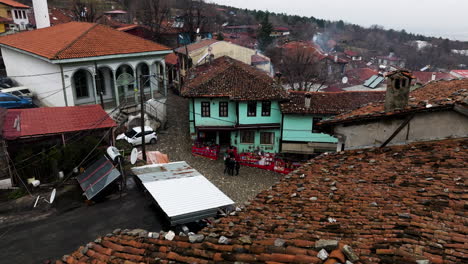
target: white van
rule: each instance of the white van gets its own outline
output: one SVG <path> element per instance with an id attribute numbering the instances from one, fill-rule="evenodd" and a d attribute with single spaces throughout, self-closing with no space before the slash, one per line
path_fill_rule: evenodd
<path id="1" fill-rule="evenodd" d="M 18 86 L 20 87 L 4 88 L 0 88 L 0 92 L 12 94 L 16 96 L 23 97 L 27 97 L 31 98 L 33 97 L 33 93 L 29 90 L 29 88 L 22 86 Z"/>

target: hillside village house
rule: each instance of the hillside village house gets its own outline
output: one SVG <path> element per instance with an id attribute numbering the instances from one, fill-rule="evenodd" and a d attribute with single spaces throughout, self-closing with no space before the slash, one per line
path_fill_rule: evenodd
<path id="1" fill-rule="evenodd" d="M 146 96 L 152 98 L 161 94 L 166 94 L 165 67 L 164 57 L 171 52 L 167 47 L 99 24 L 78 22 L 71 22 L 51 27 L 0 37 L 0 45 L 6 69 L 7 75 L 23 86 L 27 86 L 44 105 L 51 106 L 70 106 L 100 103 L 101 91 L 106 110 L 127 102 L 135 102 L 138 87 L 143 86 Z"/>
<path id="2" fill-rule="evenodd" d="M 317 124 L 323 120 L 329 119 L 336 115 L 341 114 L 354 109 L 371 102 L 377 102 L 383 100 L 385 96 L 385 92 L 329 92 L 331 93 L 315 92 L 289 91 L 289 101 L 281 103 L 281 110 L 283 115 L 282 124 L 282 134 L 281 153 L 309 155 L 312 154 L 337 150 L 337 139 L 329 135 L 325 134 L 318 129 Z"/>
<path id="3" fill-rule="evenodd" d="M 426 141 L 468 137 L 468 79 L 459 80 L 441 81 L 432 82 L 410 93 L 410 84 L 413 77 L 408 71 L 396 71 L 388 75 L 385 103 L 374 103 L 338 116 L 330 120 L 323 121 L 320 125 L 321 130 L 339 138 L 338 149 L 355 149 L 404 144 L 421 141 Z"/>
<path id="4" fill-rule="evenodd" d="M 188 79 L 182 90 L 182 95 L 189 98 L 190 122 L 190 132 L 193 139 L 200 143 L 233 146 L 237 148 L 239 152 L 251 152 L 258 150 L 271 153 L 279 152 L 281 117 L 279 102 L 287 98 L 287 93 L 265 73 L 246 64 L 228 57 L 219 57 L 212 62 L 200 66 L 189 72 Z"/>
<path id="5" fill-rule="evenodd" d="M 8 31 L 11 29 L 22 30 L 26 30 L 29 23 L 28 15 L 30 7 L 21 3 L 11 0 L 0 0 L 0 34 Z"/>
<path id="6" fill-rule="evenodd" d="M 191 68 L 205 63 L 212 59 L 216 59 L 220 57 L 227 56 L 249 65 L 253 65 L 257 68 L 271 74 L 271 66 L 270 59 L 264 55 L 258 54 L 256 50 L 240 46 L 229 42 L 210 39 L 206 39 L 196 43 L 181 47 L 175 50 L 181 64 L 181 75 L 184 76 L 186 71 Z"/>

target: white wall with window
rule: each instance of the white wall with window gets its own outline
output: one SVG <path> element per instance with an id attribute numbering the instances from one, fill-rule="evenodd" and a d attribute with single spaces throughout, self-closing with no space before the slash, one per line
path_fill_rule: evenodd
<path id="1" fill-rule="evenodd" d="M 21 30 L 26 30 L 29 23 L 28 15 L 29 11 L 28 9 L 12 9 L 12 16 L 14 23 L 18 25 L 20 31 Z"/>

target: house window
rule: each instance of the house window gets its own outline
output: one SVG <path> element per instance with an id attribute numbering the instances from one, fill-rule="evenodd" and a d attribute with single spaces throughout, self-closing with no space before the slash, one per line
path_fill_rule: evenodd
<path id="1" fill-rule="evenodd" d="M 270 116 L 271 114 L 271 102 L 269 101 L 265 101 L 263 102 L 262 103 L 262 116 Z"/>
<path id="2" fill-rule="evenodd" d="M 18 11 L 19 10 L 14 10 L 14 16 L 15 14 L 14 18 L 17 19 L 19 18 Z"/>
<path id="3" fill-rule="evenodd" d="M 78 98 L 89 97 L 88 80 L 88 73 L 84 70 L 79 70 L 73 75 L 74 89 L 75 87 L 76 97 Z"/>
<path id="4" fill-rule="evenodd" d="M 7 17 L 9 18 L 13 17 L 12 16 L 11 10 L 8 10 L 7 13 Z"/>
<path id="5" fill-rule="evenodd" d="M 22 12 L 23 19 L 26 19 L 26 13 L 27 12 L 23 11 Z"/>
<path id="6" fill-rule="evenodd" d="M 247 112 L 247 116 L 252 117 L 256 116 L 257 104 L 257 102 L 255 101 L 250 101 L 252 102 L 248 102 L 247 109 L 248 107 Z"/>
<path id="7" fill-rule="evenodd" d="M 313 117 L 312 128 L 312 133 L 320 133 L 320 132 L 317 128 L 317 123 L 321 122 L 322 118 L 320 117 Z"/>
<path id="8" fill-rule="evenodd" d="M 220 102 L 219 105 L 219 116 L 222 117 L 228 117 L 228 102 Z"/>
<path id="9" fill-rule="evenodd" d="M 260 144 L 265 145 L 272 145 L 274 140 L 274 133 L 272 132 L 261 132 L 260 135 Z"/>
<path id="10" fill-rule="evenodd" d="M 254 144 L 255 138 L 255 131 L 241 131 L 241 143 L 244 144 Z"/>
<path id="11" fill-rule="evenodd" d="M 201 111 L 202 117 L 210 117 L 210 102 L 202 102 L 201 105 Z"/>

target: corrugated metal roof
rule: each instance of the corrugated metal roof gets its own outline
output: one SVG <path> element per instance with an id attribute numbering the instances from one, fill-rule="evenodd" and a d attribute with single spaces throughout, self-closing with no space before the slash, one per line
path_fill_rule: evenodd
<path id="1" fill-rule="evenodd" d="M 86 196 L 89 201 L 91 199 L 120 176 L 120 172 L 115 168 L 111 161 L 109 161 L 106 157 L 102 157 L 101 159 L 94 163 L 86 169 L 86 171 L 78 176 L 77 179 Z"/>
<path id="2" fill-rule="evenodd" d="M 191 220 L 197 219 L 197 215 L 200 216 L 199 220 L 206 217 L 206 212 L 212 210 L 216 213 L 216 209 L 226 207 L 235 203 L 207 179 L 184 161 L 165 164 L 158 164 L 132 168 L 132 170 L 142 182 L 144 186 L 152 196 L 156 202 L 171 220 L 178 218 L 189 215 Z"/>

